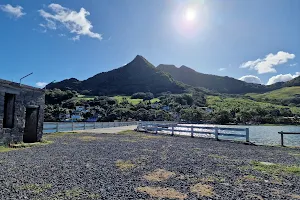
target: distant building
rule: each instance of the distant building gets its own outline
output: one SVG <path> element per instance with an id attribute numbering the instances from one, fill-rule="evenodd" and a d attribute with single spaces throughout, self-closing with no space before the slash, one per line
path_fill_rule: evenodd
<path id="1" fill-rule="evenodd" d="M 43 130 L 44 111 L 45 103 L 45 95 L 44 90 L 37 88 L 16 83 L 0 79 L 0 143 L 5 144 L 16 142 L 36 142 L 42 140 Z"/>

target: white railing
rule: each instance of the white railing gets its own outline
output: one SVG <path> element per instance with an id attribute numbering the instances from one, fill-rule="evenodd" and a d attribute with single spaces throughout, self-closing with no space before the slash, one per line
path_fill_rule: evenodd
<path id="1" fill-rule="evenodd" d="M 197 134 L 206 134 L 214 136 L 218 141 L 219 137 L 219 136 L 223 136 L 239 138 L 245 138 L 246 142 L 250 142 L 249 135 L 249 128 L 233 128 L 221 127 L 213 126 L 189 125 L 177 124 L 173 122 L 162 123 L 160 122 L 157 123 L 153 122 L 138 122 L 138 125 L 137 130 L 140 131 L 152 132 L 157 133 L 160 131 L 163 133 L 171 134 L 172 136 L 176 134 L 180 135 L 180 133 L 184 133 L 189 135 L 193 137 Z M 240 133 L 243 132 L 243 134 Z"/>
<path id="2" fill-rule="evenodd" d="M 126 126 L 137 125 L 137 122 L 135 121 L 131 121 L 133 122 L 44 122 L 43 131 L 45 133 L 62 132 L 66 131 L 83 130 L 93 129 L 104 128 L 117 127 Z"/>

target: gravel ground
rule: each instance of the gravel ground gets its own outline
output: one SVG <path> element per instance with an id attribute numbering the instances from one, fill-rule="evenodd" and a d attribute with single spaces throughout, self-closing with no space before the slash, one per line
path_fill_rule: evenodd
<path id="1" fill-rule="evenodd" d="M 46 140 L 54 140 L 52 144 L 0 153 L 0 199 L 113 199 L 262 199 L 300 199 L 300 172 L 297 167 L 292 168 L 287 166 L 300 164 L 300 149 L 247 145 L 239 143 L 200 138 L 180 137 L 127 132 L 122 134 L 73 133 L 46 136 Z M 269 163 L 259 163 L 254 161 L 265 162 Z"/>

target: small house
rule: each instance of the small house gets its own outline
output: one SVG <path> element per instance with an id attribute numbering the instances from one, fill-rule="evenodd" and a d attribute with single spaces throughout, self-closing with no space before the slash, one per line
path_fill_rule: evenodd
<path id="1" fill-rule="evenodd" d="M 45 101 L 45 95 L 44 90 L 37 88 L 16 83 L 0 79 L 0 144 L 6 144 L 16 142 L 36 142 L 42 140 L 43 130 L 44 113 Z"/>

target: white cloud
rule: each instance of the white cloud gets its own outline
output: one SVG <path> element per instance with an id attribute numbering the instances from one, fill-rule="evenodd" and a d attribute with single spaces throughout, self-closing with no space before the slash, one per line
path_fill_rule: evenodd
<path id="1" fill-rule="evenodd" d="M 256 76 L 252 75 L 244 75 L 246 76 L 241 76 L 243 77 L 239 78 L 239 80 L 249 83 L 262 84 L 262 82 L 260 78 Z"/>
<path id="2" fill-rule="evenodd" d="M 36 86 L 40 88 L 44 88 L 48 83 L 44 82 L 38 82 L 37 81 Z"/>
<path id="3" fill-rule="evenodd" d="M 239 67 L 241 68 L 247 68 L 257 70 L 259 74 L 267 73 L 276 72 L 275 66 L 288 62 L 288 60 L 296 58 L 295 57 L 295 55 L 287 52 L 280 51 L 276 54 L 273 54 L 271 53 L 265 56 L 265 58 L 261 59 L 260 58 L 256 60 L 252 61 L 248 61 L 244 63 Z"/>
<path id="4" fill-rule="evenodd" d="M 52 13 L 44 11 L 43 9 L 39 10 L 40 15 L 46 20 L 46 24 L 43 24 L 48 28 L 54 30 L 60 27 L 57 24 L 57 23 L 68 29 L 71 33 L 75 34 L 77 35 L 73 37 L 77 39 L 79 39 L 79 35 L 84 35 L 101 40 L 102 39 L 102 35 L 98 33 L 95 33 L 91 31 L 93 27 L 91 22 L 85 17 L 91 14 L 83 8 L 81 8 L 79 12 L 77 12 L 68 8 L 62 7 L 61 5 L 57 4 L 51 4 L 47 7 L 51 10 Z"/>
<path id="5" fill-rule="evenodd" d="M 279 82 L 286 82 L 291 80 L 299 76 L 300 76 L 300 72 L 296 72 L 295 75 L 289 74 L 281 74 L 271 77 L 268 82 L 267 85 L 269 85 Z"/>
<path id="6" fill-rule="evenodd" d="M 76 41 L 80 40 L 80 36 L 78 35 L 75 36 L 69 39 L 75 41 Z"/>
<path id="7" fill-rule="evenodd" d="M 295 63 L 288 65 L 292 67 L 297 65 L 299 63 Z"/>
<path id="8" fill-rule="evenodd" d="M 18 5 L 15 7 L 11 6 L 13 5 L 8 4 L 6 5 L 0 5 L 0 9 L 4 12 L 8 13 L 11 16 L 17 18 L 19 18 L 25 15 L 26 13 L 21 11 L 24 9 L 22 7 Z"/>
<path id="9" fill-rule="evenodd" d="M 219 68 L 219 71 L 225 71 L 227 69 L 225 68 Z"/>

